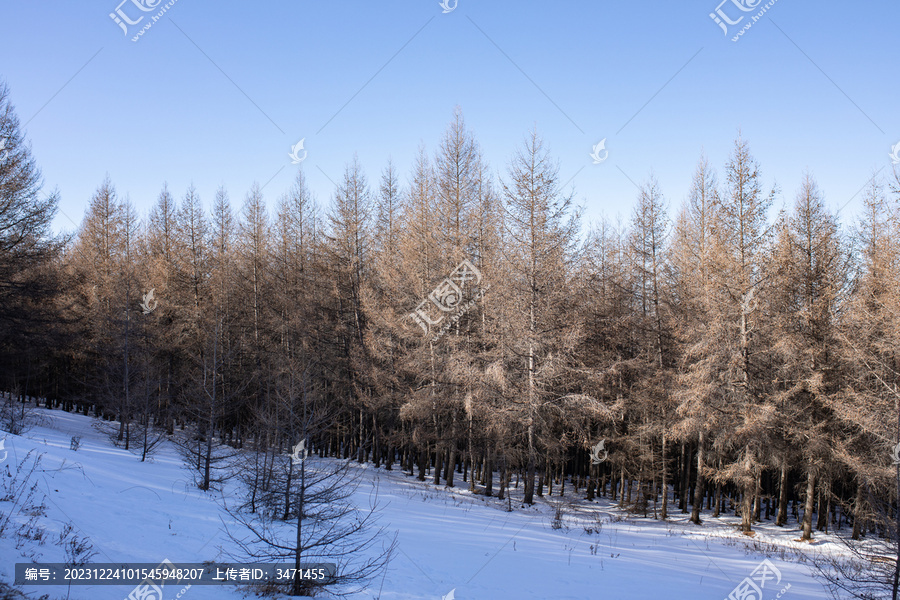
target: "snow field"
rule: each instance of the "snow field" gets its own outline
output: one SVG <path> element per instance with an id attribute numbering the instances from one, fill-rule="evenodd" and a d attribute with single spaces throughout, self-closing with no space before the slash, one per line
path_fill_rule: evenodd
<path id="1" fill-rule="evenodd" d="M 800 535 L 795 525 L 779 529 L 767 521 L 758 525 L 753 539 L 735 532 L 736 518 L 707 519 L 697 528 L 672 505 L 668 522 L 628 515 L 603 498 L 590 503 L 574 499 L 569 485 L 566 498 L 539 498 L 532 508 L 515 502 L 521 491 L 513 488 L 513 512 L 506 512 L 507 501 L 470 494 L 459 477 L 454 490 L 422 483 L 398 470 L 396 463 L 392 472 L 360 465 L 362 480 L 355 494 L 358 506 L 367 507 L 376 493 L 380 508 L 378 525 L 397 538 L 398 548 L 386 573 L 350 599 L 415 600 L 509 598 L 519 600 L 619 599 L 722 600 L 767 557 L 780 572 L 781 582 L 767 581 L 763 600 L 772 600 L 788 583 L 791 587 L 780 597 L 791 600 L 828 598 L 803 553 L 841 551 L 834 536 L 818 534 L 813 546 L 792 541 Z M 46 496 L 47 515 L 39 521 L 46 532 L 44 544 L 29 539 L 17 546 L 13 530 L 0 539 L 0 579 L 12 583 L 15 562 L 65 562 L 64 549 L 52 543 L 67 522 L 72 524 L 77 535 L 90 538 L 96 553 L 91 562 L 230 562 L 226 552 L 235 548 L 222 529 L 222 522 L 234 524 L 222 508 L 222 494 L 197 490 L 174 447 L 168 442 L 146 463 L 133 453 L 111 446 L 106 437 L 92 427 L 93 418 L 54 410 L 38 409 L 41 424 L 20 436 L 5 434 L 6 458 L 0 465 L 3 478 L 13 471 L 30 450 L 43 455 L 40 470 L 34 474 L 41 495 Z M 26 593 L 76 600 L 123 600 L 134 586 L 98 586 L 27 586 Z M 165 598 L 191 600 L 244 598 L 247 592 L 231 586 L 194 586 L 187 590 L 167 586 Z M 561 501 L 563 518 L 560 529 L 551 527 L 556 507 Z M 82 436 L 78 451 L 69 448 L 72 435 Z M 0 511 L 8 512 L 12 503 L 0 501 Z M 234 483 L 224 493 L 235 493 Z"/>

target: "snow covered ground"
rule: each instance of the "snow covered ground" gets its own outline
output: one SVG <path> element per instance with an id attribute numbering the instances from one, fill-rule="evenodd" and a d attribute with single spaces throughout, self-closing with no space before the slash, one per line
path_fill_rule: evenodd
<path id="1" fill-rule="evenodd" d="M 453 491 L 423 483 L 400 472 L 359 466 L 364 472 L 358 501 L 365 506 L 375 485 L 382 510 L 379 524 L 398 539 L 398 550 L 384 577 L 373 582 L 369 590 L 350 597 L 354 600 L 473 599 L 724 599 L 767 558 L 780 573 L 781 581 L 766 580 L 762 599 L 820 599 L 829 597 L 821 583 L 815 579 L 803 553 L 838 550 L 839 545 L 829 536 L 819 534 L 813 547 L 792 541 L 800 536 L 797 529 L 761 524 L 754 539 L 735 533 L 735 518 L 708 519 L 701 527 L 692 526 L 678 510 L 667 523 L 623 514 L 605 499 L 593 502 L 563 500 L 564 526 L 555 530 L 551 525 L 557 498 L 543 498 L 530 508 L 513 502 L 513 512 L 506 512 L 506 503 L 469 494 L 461 481 Z M 175 449 L 166 445 L 144 464 L 132 453 L 112 447 L 104 435 L 93 429 L 90 417 L 40 409 L 41 424 L 20 436 L 5 434 L 5 458 L 0 464 L 0 473 L 6 478 L 30 450 L 43 454 L 41 469 L 34 478 L 46 499 L 47 515 L 39 522 L 54 539 L 67 522 L 74 525 L 74 533 L 90 538 L 96 552 L 93 562 L 178 562 L 229 561 L 221 551 L 231 544 L 220 528 L 227 515 L 221 510 L 219 495 L 194 489 Z M 49 541 L 42 544 L 29 540 L 17 548 L 15 537 L 9 530 L 0 541 L 0 580 L 12 583 L 15 562 L 64 562 L 63 550 Z M 35 597 L 49 593 L 51 597 L 90 600 L 124 600 L 134 586 L 31 587 L 23 588 Z M 166 600 L 180 596 L 186 600 L 242 598 L 246 593 L 232 587 L 194 586 L 187 590 L 166 588 Z M 69 449 L 72 435 L 83 437 L 78 451 Z M 10 502 L 0 502 L 0 512 L 10 511 Z"/>

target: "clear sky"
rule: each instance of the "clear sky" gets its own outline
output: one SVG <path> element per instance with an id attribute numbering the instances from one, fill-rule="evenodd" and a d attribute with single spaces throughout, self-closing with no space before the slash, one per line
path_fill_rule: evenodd
<path id="1" fill-rule="evenodd" d="M 49 188 L 58 187 L 62 200 L 56 228 L 71 231 L 81 221 L 91 195 L 108 173 L 121 195 L 127 194 L 144 215 L 166 181 L 178 198 L 193 181 L 208 206 L 218 186 L 225 185 L 237 210 L 255 180 L 270 204 L 289 187 L 296 171 L 288 152 L 303 137 L 307 157 L 301 164 L 319 201 L 326 204 L 347 162 L 357 153 L 373 187 L 390 156 L 406 180 L 420 144 L 432 153 L 458 104 L 492 168 L 500 175 L 523 136 L 535 125 L 559 161 L 562 180 L 570 179 L 588 220 L 629 215 L 639 183 L 653 172 L 672 208 L 684 201 L 698 157 L 704 151 L 720 173 L 740 129 L 760 163 L 765 186 L 780 185 L 779 202 L 792 203 L 804 170 L 811 171 L 831 204 L 847 219 L 857 213 L 861 195 L 850 201 L 878 169 L 884 177 L 892 170 L 891 147 L 900 140 L 900 76 L 897 30 L 900 6 L 895 0 L 853 2 L 777 0 L 735 43 L 730 39 L 767 5 L 761 0 L 728 0 L 718 8 L 730 20 L 744 19 L 725 33 L 710 17 L 720 0 L 504 2 L 462 0 L 446 14 L 437 0 L 378 2 L 206 2 L 178 0 L 135 43 L 130 39 L 167 4 L 151 0 L 0 0 L 0 77 L 5 79 Z M 108 16 L 118 8 L 130 20 L 144 19 L 126 33 Z M 591 147 L 605 137 L 609 155 L 602 164 L 592 164 Z M 157 8 L 143 13 L 140 2 Z"/>

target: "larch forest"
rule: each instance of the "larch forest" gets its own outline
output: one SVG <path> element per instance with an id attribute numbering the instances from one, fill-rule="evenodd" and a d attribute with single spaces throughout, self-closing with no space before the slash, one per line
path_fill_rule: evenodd
<path id="1" fill-rule="evenodd" d="M 385 164 L 380 174 L 367 174 L 352 155 L 330 198 L 314 198 L 301 167 L 287 191 L 220 189 L 213 199 L 163 185 L 151 211 L 141 216 L 110 178 L 99 182 L 78 228 L 69 236 L 50 228 L 60 198 L 46 186 L 13 107 L 12 89 L 0 89 L 0 130 L 8 141 L 0 172 L 0 389 L 9 393 L 2 408 L 3 429 L 16 433 L 28 397 L 50 409 L 90 415 L 110 425 L 110 442 L 147 458 L 161 439 L 182 434 L 197 489 L 215 489 L 235 474 L 225 467 L 231 452 L 252 449 L 257 457 L 241 474 L 255 492 L 251 502 L 296 517 L 276 491 L 286 476 L 274 460 L 302 444 L 310 456 L 369 464 L 433 483 L 507 500 L 512 511 L 541 497 L 607 498 L 636 515 L 664 520 L 678 512 L 702 528 L 705 519 L 731 512 L 749 537 L 759 522 L 798 526 L 803 540 L 814 540 L 818 532 L 846 531 L 850 540 L 879 540 L 894 559 L 876 576 L 864 569 L 854 575 L 897 588 L 900 399 L 900 176 L 876 173 L 861 194 L 864 210 L 849 222 L 828 205 L 812 173 L 797 173 L 781 210 L 747 139 L 738 135 L 721 165 L 699 155 L 687 199 L 674 204 L 651 175 L 623 205 L 624 217 L 587 223 L 538 130 L 526 132 L 507 165 L 490 166 L 458 109 L 432 151 L 421 150 L 412 165 Z"/>

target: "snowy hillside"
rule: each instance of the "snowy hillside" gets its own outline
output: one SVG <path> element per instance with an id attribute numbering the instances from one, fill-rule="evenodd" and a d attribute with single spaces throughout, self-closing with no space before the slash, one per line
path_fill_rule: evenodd
<path id="1" fill-rule="evenodd" d="M 781 530 L 762 523 L 752 541 L 735 534 L 731 519 L 709 520 L 700 528 L 686 523 L 681 515 L 668 523 L 626 516 L 604 501 L 563 506 L 563 527 L 552 528 L 554 508 L 544 497 L 531 509 L 513 503 L 513 512 L 505 512 L 505 503 L 456 490 L 437 489 L 398 472 L 362 467 L 365 472 L 358 499 L 364 505 L 377 485 L 382 527 L 397 535 L 398 550 L 385 576 L 352 598 L 381 598 L 387 600 L 438 599 L 451 594 L 457 599 L 480 598 L 551 599 L 622 598 L 723 599 L 767 557 L 780 572 L 781 582 L 767 581 L 764 598 L 768 600 L 790 585 L 782 598 L 826 598 L 826 592 L 797 554 L 797 530 Z M 7 480 L 30 450 L 43 456 L 35 478 L 48 510 L 38 524 L 46 530 L 45 544 L 30 540 L 18 543 L 10 530 L 0 542 L 0 579 L 12 582 L 15 562 L 64 562 L 63 550 L 52 543 L 67 522 L 73 524 L 75 534 L 89 538 L 96 552 L 93 562 L 178 562 L 227 561 L 222 551 L 230 543 L 221 531 L 220 495 L 194 490 L 174 448 L 167 446 L 143 464 L 131 453 L 111 447 L 107 439 L 91 427 L 93 419 L 64 412 L 40 410 L 42 424 L 22 436 L 6 435 L 5 446 L 8 455 L 1 467 Z M 30 587 L 25 592 L 59 598 L 101 600 L 126 598 L 130 586 Z M 166 600 L 181 596 L 192 600 L 244 597 L 244 593 L 232 587 L 194 586 L 187 590 L 166 590 Z M 827 536 L 819 536 L 817 552 L 835 546 Z M 69 448 L 72 435 L 82 436 L 78 451 Z M 8 512 L 12 504 L 3 501 L 0 510 Z"/>

